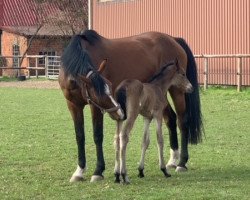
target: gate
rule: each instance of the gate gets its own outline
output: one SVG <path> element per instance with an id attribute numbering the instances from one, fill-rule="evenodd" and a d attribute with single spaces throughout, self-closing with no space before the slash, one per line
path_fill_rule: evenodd
<path id="1" fill-rule="evenodd" d="M 61 64 L 60 60 L 60 56 L 46 56 L 45 59 L 45 73 L 46 77 L 47 77 L 51 79 L 57 79 L 59 74 L 60 64 Z"/>

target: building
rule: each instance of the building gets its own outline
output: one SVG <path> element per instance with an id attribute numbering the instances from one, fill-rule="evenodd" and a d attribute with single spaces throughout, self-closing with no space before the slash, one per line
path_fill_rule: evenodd
<path id="1" fill-rule="evenodd" d="M 173 36 L 185 38 L 195 55 L 208 54 L 216 55 L 227 54 L 250 54 L 250 0 L 156 0 L 92 0 L 90 5 L 91 11 L 90 19 L 91 27 L 105 37 L 112 38 L 124 37 L 137 34 L 148 31 L 157 31 L 164 32 Z M 225 84 L 236 85 L 237 79 L 237 72 L 236 68 L 237 62 L 237 58 L 209 58 L 209 70 L 208 81 L 212 84 Z M 250 85 L 250 57 L 241 59 L 242 69 L 242 85 Z M 199 66 L 200 82 L 203 83 L 203 59 L 196 59 Z"/>
<path id="2" fill-rule="evenodd" d="M 34 2 L 36 0 L 0 0 L 0 55 L 4 57 L 0 63 L 0 67 L 6 67 L 10 68 L 34 66 L 34 62 L 38 62 L 38 67 L 44 67 L 45 62 L 45 58 L 39 58 L 38 60 L 25 58 L 20 66 L 20 58 L 26 51 L 27 55 L 37 55 L 60 56 L 64 48 L 67 44 L 72 34 L 85 28 L 84 19 L 79 17 L 79 18 L 71 14 L 73 9 L 83 8 L 79 11 L 84 11 L 87 4 L 86 0 L 75 1 L 69 4 L 65 1 L 61 2 L 61 4 L 57 3 L 46 2 L 39 4 Z M 17 76 L 17 70 L 4 69 L 0 70 L 0 75 L 9 76 Z M 22 70 L 22 74 L 26 75 L 28 71 L 26 70 Z M 87 15 L 87 11 L 81 16 Z M 43 69 L 40 73 L 45 73 Z M 53 60 L 53 57 L 48 58 Z M 65 5 L 62 3 L 66 2 Z"/>

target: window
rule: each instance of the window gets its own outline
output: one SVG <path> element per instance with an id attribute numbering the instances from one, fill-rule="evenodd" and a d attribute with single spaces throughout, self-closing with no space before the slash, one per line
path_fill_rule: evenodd
<path id="1" fill-rule="evenodd" d="M 47 55 L 48 57 L 48 62 L 50 63 L 54 63 L 52 62 L 56 59 L 52 56 L 55 56 L 56 54 L 57 53 L 53 50 L 48 50 L 50 51 L 41 51 L 40 50 L 39 55 Z M 39 65 L 45 65 L 45 58 L 39 58 Z"/>
<path id="2" fill-rule="evenodd" d="M 13 56 L 13 67 L 19 67 L 19 65 L 20 57 L 19 59 L 20 53 L 20 49 L 19 45 L 15 44 L 14 44 L 12 48 Z"/>

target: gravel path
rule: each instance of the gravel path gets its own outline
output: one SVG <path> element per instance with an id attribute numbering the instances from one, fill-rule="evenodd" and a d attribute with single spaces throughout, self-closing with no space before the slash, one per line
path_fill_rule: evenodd
<path id="1" fill-rule="evenodd" d="M 7 87 L 24 88 L 36 88 L 53 89 L 60 89 L 60 87 L 58 83 L 58 81 L 54 80 L 44 80 L 40 81 L 30 80 L 25 80 L 27 81 L 23 81 L 7 82 L 0 82 L 0 87 Z"/>

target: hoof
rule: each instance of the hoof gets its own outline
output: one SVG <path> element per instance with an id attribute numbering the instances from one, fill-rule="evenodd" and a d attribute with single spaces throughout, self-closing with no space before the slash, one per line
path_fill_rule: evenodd
<path id="1" fill-rule="evenodd" d="M 114 183 L 120 183 L 120 174 L 119 173 L 115 173 L 115 179 Z"/>
<path id="2" fill-rule="evenodd" d="M 75 182 L 79 182 L 84 180 L 83 177 L 77 176 L 72 176 L 70 180 L 70 182 L 73 182 L 71 183 Z"/>
<path id="3" fill-rule="evenodd" d="M 118 183 L 119 184 L 121 182 L 120 179 L 115 179 L 114 183 Z"/>
<path id="4" fill-rule="evenodd" d="M 171 164 L 167 164 L 166 167 L 168 169 L 176 169 L 177 167 L 177 165 L 172 163 Z"/>
<path id="5" fill-rule="evenodd" d="M 131 184 L 130 183 L 130 181 L 125 181 L 127 182 L 122 182 L 122 184 L 127 185 Z"/>
<path id="6" fill-rule="evenodd" d="M 166 178 L 171 177 L 171 175 L 167 172 L 167 168 L 162 168 L 161 170 Z"/>
<path id="7" fill-rule="evenodd" d="M 100 181 L 104 179 L 104 177 L 99 175 L 93 175 L 91 178 L 90 182 L 95 182 Z"/>
<path id="8" fill-rule="evenodd" d="M 139 173 L 138 176 L 139 178 L 143 178 L 144 176 L 144 174 L 143 169 L 138 169 Z"/>
<path id="9" fill-rule="evenodd" d="M 122 173 L 122 177 L 123 181 L 122 183 L 127 185 L 130 184 L 130 181 L 127 175 L 123 175 Z"/>
<path id="10" fill-rule="evenodd" d="M 183 166 L 185 167 L 177 166 L 176 170 L 174 171 L 179 172 L 186 172 L 187 171 L 187 167 Z"/>

